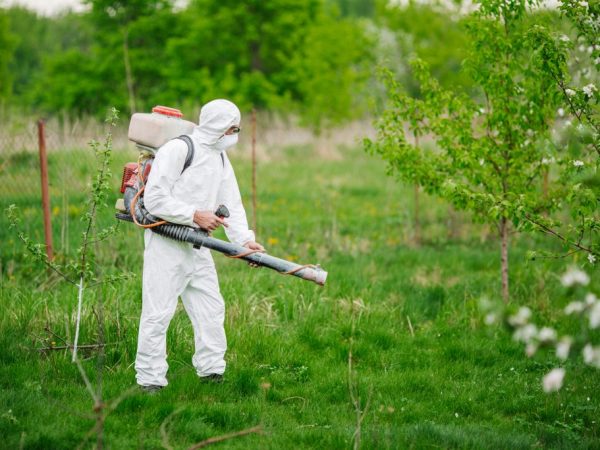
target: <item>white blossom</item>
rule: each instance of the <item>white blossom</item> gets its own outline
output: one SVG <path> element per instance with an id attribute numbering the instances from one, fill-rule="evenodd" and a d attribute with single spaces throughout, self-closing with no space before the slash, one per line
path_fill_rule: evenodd
<path id="1" fill-rule="evenodd" d="M 542 162 L 541 160 L 542 165 L 549 165 L 555 163 L 556 161 L 554 157 L 549 157 L 551 158 L 542 158 Z"/>
<path id="2" fill-rule="evenodd" d="M 590 263 L 593 264 L 596 262 L 596 258 L 595 255 L 594 255 L 590 253 L 591 254 L 588 254 L 587 258 Z"/>
<path id="3" fill-rule="evenodd" d="M 563 117 L 565 112 L 563 108 L 559 108 L 557 111 L 558 115 L 561 117 Z"/>
<path id="4" fill-rule="evenodd" d="M 573 166 L 577 167 L 581 167 L 584 166 L 584 162 L 580 160 L 574 160 L 573 162 Z"/>
<path id="5" fill-rule="evenodd" d="M 569 88 L 568 87 L 565 91 L 565 94 L 566 92 L 567 96 L 572 97 L 576 95 L 576 92 L 573 90 Z"/>
<path id="6" fill-rule="evenodd" d="M 594 59 L 594 63 L 595 65 L 599 65 L 600 63 L 600 57 L 598 57 Z"/>
<path id="7" fill-rule="evenodd" d="M 572 302 L 567 305 L 564 310 L 565 314 L 570 315 L 574 313 L 580 313 L 584 311 L 585 307 L 584 303 L 577 301 L 576 302 Z"/>
<path id="8" fill-rule="evenodd" d="M 600 327 L 600 302 L 596 302 L 590 309 L 589 314 L 589 325 L 591 329 L 595 329 L 599 327 Z"/>
<path id="9" fill-rule="evenodd" d="M 600 369 L 600 347 L 594 347 L 588 343 L 582 350 L 584 360 L 586 364 L 594 366 Z"/>
<path id="10" fill-rule="evenodd" d="M 527 357 L 532 357 L 536 352 L 538 350 L 539 346 L 538 344 L 534 342 L 531 342 L 526 345 L 525 353 L 526 352 Z"/>
<path id="11" fill-rule="evenodd" d="M 597 91 L 597 89 L 595 85 L 593 84 L 588 84 L 582 88 L 583 91 L 587 97 L 593 97 L 595 91 Z"/>
<path id="12" fill-rule="evenodd" d="M 554 369 L 544 376 L 543 381 L 543 387 L 544 391 L 548 393 L 560 390 L 562 386 L 563 381 L 565 373 L 565 369 L 561 368 Z"/>
<path id="13" fill-rule="evenodd" d="M 551 328 L 547 327 L 543 327 L 540 331 L 538 335 L 538 339 L 542 342 L 552 342 L 556 340 L 557 336 L 557 334 L 555 330 Z"/>
<path id="14" fill-rule="evenodd" d="M 562 285 L 566 287 L 570 287 L 576 284 L 587 285 L 590 280 L 588 275 L 584 272 L 574 267 L 572 267 L 561 277 L 561 281 Z"/>
<path id="15" fill-rule="evenodd" d="M 598 299 L 594 293 L 587 293 L 585 297 L 585 304 L 589 306 L 592 305 L 594 305 L 598 300 Z"/>
<path id="16" fill-rule="evenodd" d="M 490 313 L 486 315 L 484 321 L 487 326 L 492 325 L 496 323 L 498 318 L 496 314 L 494 313 Z"/>
<path id="17" fill-rule="evenodd" d="M 588 2 L 586 1 L 582 1 L 578 3 L 581 5 L 579 6 L 581 6 L 587 9 L 588 7 Z"/>
<path id="18" fill-rule="evenodd" d="M 556 356 L 563 361 L 567 359 L 570 351 L 570 348 L 572 344 L 572 338 L 568 336 L 564 336 L 556 345 Z"/>
<path id="19" fill-rule="evenodd" d="M 520 341 L 525 343 L 529 342 L 537 336 L 537 327 L 532 324 L 527 324 L 527 325 L 517 328 L 513 335 L 513 340 Z"/>
<path id="20" fill-rule="evenodd" d="M 559 39 L 560 41 L 565 42 L 570 42 L 570 38 L 564 34 L 559 37 Z"/>
<path id="21" fill-rule="evenodd" d="M 513 315 L 508 318 L 509 324 L 513 326 L 522 326 L 526 324 L 531 316 L 531 310 L 527 307 L 520 307 L 517 313 Z"/>

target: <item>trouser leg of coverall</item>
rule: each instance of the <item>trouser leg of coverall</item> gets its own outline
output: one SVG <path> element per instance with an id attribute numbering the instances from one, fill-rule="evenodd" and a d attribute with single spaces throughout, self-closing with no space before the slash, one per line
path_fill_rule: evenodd
<path id="1" fill-rule="evenodd" d="M 163 256 L 170 255 L 168 251 L 180 251 L 175 242 L 170 242 L 160 236 L 153 236 L 147 242 L 144 258 L 143 283 L 143 302 L 140 322 L 137 353 L 135 365 L 137 383 L 141 385 L 152 385 L 167 386 L 166 374 L 168 369 L 166 358 L 166 333 L 177 306 L 178 298 L 187 283 L 188 276 L 185 272 L 185 260 L 179 261 L 178 258 Z"/>
<path id="2" fill-rule="evenodd" d="M 166 335 L 168 327 L 176 309 L 178 297 L 176 292 L 168 296 L 160 296 L 144 293 L 142 312 L 139 329 L 138 344 L 135 366 L 137 383 L 141 385 L 155 385 L 164 386 L 168 384 L 166 377 L 168 366 L 166 359 Z"/>
<path id="3" fill-rule="evenodd" d="M 226 364 L 224 358 L 227 346 L 224 325 L 225 308 L 223 299 L 220 293 L 217 274 L 211 257 L 207 250 L 202 250 L 203 254 L 199 254 L 195 265 L 196 269 L 192 278 L 181 296 L 187 313 L 193 325 L 195 341 L 195 352 L 192 361 L 198 375 L 202 377 L 212 374 L 222 374 L 225 370 Z"/>

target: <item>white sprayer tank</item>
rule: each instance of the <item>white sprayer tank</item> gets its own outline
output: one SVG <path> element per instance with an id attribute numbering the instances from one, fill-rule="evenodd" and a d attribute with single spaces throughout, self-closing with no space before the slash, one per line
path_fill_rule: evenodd
<path id="1" fill-rule="evenodd" d="M 149 150 L 157 149 L 169 140 L 185 134 L 191 134 L 195 126 L 195 123 L 182 119 L 183 115 L 178 109 L 161 106 L 156 106 L 152 109 L 152 113 L 136 113 L 132 115 L 130 122 L 127 138 L 140 146 Z"/>

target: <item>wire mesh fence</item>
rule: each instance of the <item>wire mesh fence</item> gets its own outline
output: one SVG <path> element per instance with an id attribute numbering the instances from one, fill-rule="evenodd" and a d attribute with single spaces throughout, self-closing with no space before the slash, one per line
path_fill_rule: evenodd
<path id="1" fill-rule="evenodd" d="M 87 168 L 93 166 L 94 156 L 89 145 L 89 141 L 101 139 L 105 131 L 103 126 L 96 121 L 76 121 L 69 123 L 53 120 L 44 124 L 44 137 L 48 160 L 50 194 L 53 199 L 62 198 L 66 192 L 80 191 L 87 182 L 87 177 L 81 177 L 82 172 L 87 173 Z M 29 204 L 41 198 L 39 149 L 40 145 L 40 130 L 37 120 L 31 119 L 26 121 L 12 123 L 0 129 L 0 200 L 4 206 L 12 203 L 19 204 Z M 118 130 L 114 137 L 115 147 L 128 148 L 125 132 Z"/>
<path id="2" fill-rule="evenodd" d="M 71 122 L 55 120 L 40 123 L 37 119 L 30 118 L 10 121 L 0 128 L 0 227 L 8 227 L 8 218 L 4 210 L 13 203 L 19 207 L 18 215 L 22 218 L 22 228 L 37 242 L 54 242 L 54 248 L 63 254 L 70 251 L 69 239 L 70 230 L 79 227 L 86 208 L 86 199 L 89 185 L 95 169 L 95 155 L 89 143 L 93 140 L 102 140 L 107 126 L 95 120 L 80 120 Z M 114 147 L 120 149 L 115 155 L 113 170 L 117 170 L 123 159 L 135 159 L 135 151 L 127 144 L 126 129 L 117 128 L 114 133 Z M 9 234 L 9 239 L 2 243 L 1 260 L 2 265 L 21 260 L 22 247 L 15 240 L 13 234 Z M 49 199 L 46 217 L 44 213 L 43 204 L 40 147 L 42 140 L 47 154 L 47 195 Z"/>
<path id="3" fill-rule="evenodd" d="M 89 144 L 93 140 L 101 140 L 107 131 L 104 124 L 95 119 L 67 120 L 52 119 L 44 124 L 44 138 L 48 156 L 49 188 L 53 210 L 56 214 L 56 207 L 65 203 L 70 204 L 70 196 L 81 197 L 90 179 L 90 172 L 94 165 L 94 156 Z M 15 119 L 0 128 L 0 205 L 4 208 L 10 204 L 32 206 L 41 201 L 38 119 Z M 371 133 L 372 129 L 368 122 L 357 122 L 340 129 L 317 136 L 309 130 L 298 127 L 289 122 L 259 114 L 256 151 L 259 161 L 283 158 L 290 152 L 300 151 L 309 155 L 308 148 L 315 156 L 330 159 L 342 158 L 339 149 L 344 146 L 356 146 L 362 137 Z M 115 170 L 123 162 L 136 159 L 135 147 L 127 139 L 127 128 L 124 122 L 113 131 Z M 249 158 L 251 154 L 251 136 L 248 132 L 241 134 L 239 148 L 234 153 L 233 158 Z"/>

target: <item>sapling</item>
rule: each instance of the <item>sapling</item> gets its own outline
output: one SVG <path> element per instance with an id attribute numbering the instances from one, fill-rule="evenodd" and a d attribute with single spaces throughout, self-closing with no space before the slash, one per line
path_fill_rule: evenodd
<path id="1" fill-rule="evenodd" d="M 94 308 L 96 313 L 98 328 L 98 343 L 94 346 L 98 351 L 96 386 L 93 386 L 78 356 L 78 345 L 82 306 L 86 292 L 93 288 L 98 288 L 104 284 L 117 282 L 131 277 L 130 273 L 111 275 L 102 275 L 95 259 L 94 250 L 95 245 L 111 236 L 116 230 L 117 225 L 98 230 L 96 221 L 99 210 L 107 205 L 108 194 L 111 189 L 110 181 L 111 179 L 110 164 L 112 153 L 112 133 L 110 129 L 116 126 L 118 111 L 112 108 L 106 119 L 109 129 L 103 142 L 91 141 L 90 146 L 94 151 L 97 161 L 97 168 L 91 184 L 86 213 L 82 216 L 83 230 L 76 258 L 60 264 L 48 259 L 43 249 L 43 244 L 37 244 L 21 229 L 17 206 L 13 205 L 6 209 L 11 228 L 15 229 L 18 236 L 34 259 L 58 274 L 61 279 L 77 287 L 77 314 L 74 341 L 66 346 L 72 350 L 72 360 L 76 365 L 87 389 L 93 399 L 96 422 L 85 440 L 95 433 L 97 437 L 96 448 L 103 448 L 103 432 L 105 416 L 116 407 L 123 397 L 119 398 L 108 404 L 103 400 L 102 389 L 102 379 L 104 363 L 104 347 L 105 343 L 103 297 L 101 292 L 94 296 L 95 300 Z"/>
<path id="2" fill-rule="evenodd" d="M 552 74 L 545 70 L 543 55 L 538 47 L 526 20 L 528 11 L 537 1 L 509 0 L 485 0 L 478 2 L 479 8 L 464 20 L 470 39 L 469 57 L 462 64 L 480 91 L 480 100 L 473 100 L 463 93 L 444 89 L 431 75 L 427 64 L 417 58 L 412 59 L 411 66 L 420 87 L 420 98 L 412 98 L 396 80 L 391 71 L 383 69 L 382 76 L 389 93 L 388 106 L 377 123 L 377 137 L 375 141 L 366 140 L 367 149 L 382 156 L 388 163 L 390 172 L 405 181 L 419 184 L 429 193 L 440 196 L 458 208 L 472 212 L 479 220 L 496 225 L 501 242 L 501 270 L 502 296 L 506 303 L 509 299 L 509 238 L 512 222 L 518 224 L 517 208 L 526 208 L 530 211 L 543 211 L 547 202 L 539 192 L 544 170 L 544 141 L 548 140 L 559 96 L 552 88 L 554 84 Z M 434 150 L 427 149 L 408 138 L 405 125 L 414 136 L 431 138 L 437 144 Z"/>

